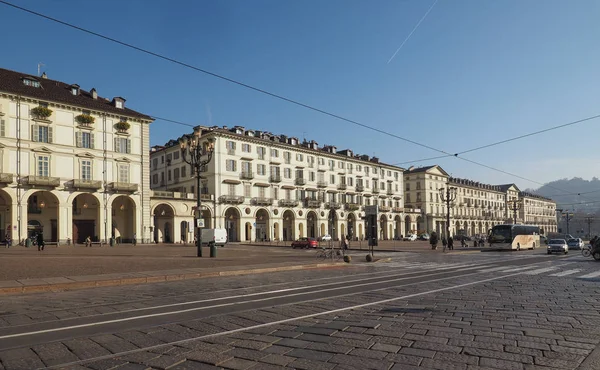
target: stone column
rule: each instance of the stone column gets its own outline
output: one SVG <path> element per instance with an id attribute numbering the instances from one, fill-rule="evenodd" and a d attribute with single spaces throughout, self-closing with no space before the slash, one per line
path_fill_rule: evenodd
<path id="1" fill-rule="evenodd" d="M 72 238 L 72 226 L 73 222 L 72 215 L 72 204 L 59 204 L 58 210 L 57 225 L 57 239 L 58 245 L 66 244 L 67 238 Z"/>

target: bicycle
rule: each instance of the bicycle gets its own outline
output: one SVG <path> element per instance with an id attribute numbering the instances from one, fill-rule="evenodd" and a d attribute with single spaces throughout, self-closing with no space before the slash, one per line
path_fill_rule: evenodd
<path id="1" fill-rule="evenodd" d="M 581 251 L 583 256 L 587 258 L 590 257 L 591 257 L 592 248 L 591 245 L 587 245 L 583 247 Z"/>

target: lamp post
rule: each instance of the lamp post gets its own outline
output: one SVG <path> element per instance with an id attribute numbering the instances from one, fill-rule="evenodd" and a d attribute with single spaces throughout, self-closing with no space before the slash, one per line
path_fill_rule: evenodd
<path id="1" fill-rule="evenodd" d="M 450 203 L 456 199 L 457 193 L 457 188 L 448 186 L 445 188 L 439 188 L 439 192 L 441 200 L 446 203 L 447 212 L 446 213 L 446 241 L 450 236 Z"/>
<path id="2" fill-rule="evenodd" d="M 585 219 L 588 226 L 588 239 L 592 238 L 591 237 L 591 224 L 594 220 L 595 219 L 591 216 L 589 216 Z"/>
<path id="3" fill-rule="evenodd" d="M 566 234 L 569 234 L 569 221 L 573 219 L 574 213 L 572 212 L 567 211 L 561 213 L 564 218 L 566 219 L 566 223 L 567 229 Z"/>
<path id="4" fill-rule="evenodd" d="M 511 210 L 513 211 L 513 224 L 516 224 L 517 222 L 517 211 L 521 208 L 522 204 L 522 202 L 518 199 L 514 199 L 507 201 Z"/>
<path id="5" fill-rule="evenodd" d="M 201 207 L 201 174 L 204 168 L 212 159 L 214 151 L 214 138 L 210 137 L 205 141 L 201 142 L 201 138 L 197 136 L 193 136 L 185 139 L 181 139 L 180 144 L 182 159 L 191 166 L 195 173 L 197 181 L 197 207 L 196 220 L 200 220 L 202 216 Z M 197 256 L 202 258 L 201 240 L 202 230 L 198 223 L 196 224 L 197 234 L 197 238 L 196 242 L 197 248 Z"/>

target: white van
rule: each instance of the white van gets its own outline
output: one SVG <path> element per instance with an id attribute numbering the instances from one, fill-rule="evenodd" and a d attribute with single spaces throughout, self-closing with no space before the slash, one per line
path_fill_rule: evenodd
<path id="1" fill-rule="evenodd" d="M 212 244 L 222 247 L 226 245 L 227 241 L 227 233 L 226 229 L 202 229 L 202 233 L 201 238 L 202 245 L 210 246 Z"/>

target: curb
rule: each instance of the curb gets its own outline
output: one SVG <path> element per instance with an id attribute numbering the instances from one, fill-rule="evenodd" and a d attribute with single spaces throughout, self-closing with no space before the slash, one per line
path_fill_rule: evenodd
<path id="1" fill-rule="evenodd" d="M 29 285 L 25 285 L 10 287 L 0 287 L 0 295 L 49 292 L 55 292 L 103 287 L 153 283 L 182 280 L 199 279 L 204 278 L 224 276 L 234 276 L 275 272 L 312 269 L 331 267 L 336 267 L 348 265 L 344 262 L 338 262 L 334 263 L 324 263 L 273 267 L 238 270 L 232 270 L 209 272 L 188 273 L 182 274 L 170 274 L 141 277 L 131 277 L 101 280 L 77 281 L 64 283 Z"/>

